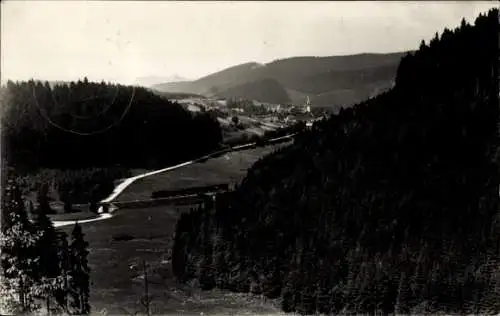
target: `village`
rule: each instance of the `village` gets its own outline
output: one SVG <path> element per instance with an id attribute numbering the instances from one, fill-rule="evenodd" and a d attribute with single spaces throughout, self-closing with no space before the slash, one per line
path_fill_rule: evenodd
<path id="1" fill-rule="evenodd" d="M 311 103 L 308 96 L 304 103 L 299 105 L 289 104 L 275 104 L 251 100 L 229 98 L 227 99 L 203 98 L 189 98 L 177 100 L 172 100 L 182 105 L 192 112 L 206 112 L 211 111 L 217 113 L 217 117 L 222 126 L 237 120 L 242 121 L 258 122 L 272 129 L 281 128 L 291 125 L 301 121 L 306 123 L 306 127 L 311 128 L 314 122 L 328 115 L 328 111 L 320 108 L 315 108 Z"/>

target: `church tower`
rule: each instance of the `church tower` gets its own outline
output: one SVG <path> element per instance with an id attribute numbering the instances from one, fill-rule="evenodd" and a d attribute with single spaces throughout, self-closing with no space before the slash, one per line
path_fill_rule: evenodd
<path id="1" fill-rule="evenodd" d="M 310 107 L 310 100 L 308 95 L 306 98 L 306 103 L 304 107 L 305 108 L 305 112 L 309 113 L 311 112 Z"/>

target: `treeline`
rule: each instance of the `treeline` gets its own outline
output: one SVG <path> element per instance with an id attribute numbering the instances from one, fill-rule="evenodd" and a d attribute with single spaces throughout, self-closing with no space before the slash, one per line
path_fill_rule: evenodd
<path id="1" fill-rule="evenodd" d="M 27 173 L 19 172 L 13 168 L 5 168 L 4 171 L 10 178 L 15 178 L 16 183 L 23 191 L 23 195 L 29 196 L 31 192 L 34 192 L 38 203 L 46 205 L 46 214 L 55 212 L 51 209 L 50 202 L 54 202 L 63 203 L 65 212 L 69 212 L 73 211 L 72 206 L 76 204 L 86 204 L 90 202 L 96 203 L 108 196 L 114 190 L 116 180 L 132 176 L 130 171 L 123 167 L 113 167 L 109 168 L 100 168 L 68 169 L 64 170 L 58 169 L 41 169 L 34 173 Z M 46 203 L 40 201 L 45 199 Z"/>
<path id="2" fill-rule="evenodd" d="M 335 112 L 335 108 L 333 107 L 327 107 L 313 106 L 315 107 L 311 107 L 311 112 L 315 118 L 316 117 L 328 116 L 332 114 L 336 114 Z"/>
<path id="3" fill-rule="evenodd" d="M 229 188 L 229 184 L 225 183 L 210 185 L 205 186 L 191 187 L 181 189 L 169 190 L 162 190 L 152 191 L 151 198 L 155 199 L 162 198 L 166 198 L 184 196 L 206 194 L 206 193 L 222 191 L 227 191 Z"/>
<path id="4" fill-rule="evenodd" d="M 258 161 L 235 192 L 219 195 L 216 201 L 182 216 L 177 225 L 172 263 L 175 275 L 182 281 L 196 278 L 204 289 L 216 287 L 280 298 L 284 312 L 337 314 L 342 313 L 383 313 L 418 314 L 442 312 L 484 314 L 500 311 L 499 167 L 498 33 L 498 8 L 476 18 L 475 26 L 464 22 L 454 30 L 446 30 L 427 44 L 423 42 L 418 51 L 403 58 L 398 69 L 395 88 L 314 125 L 312 130 L 300 134 L 294 143 Z"/>
<path id="5" fill-rule="evenodd" d="M 41 311 L 46 315 L 53 313 L 60 313 L 81 315 L 90 313 L 89 299 L 89 278 L 90 272 L 87 261 L 88 247 L 80 226 L 76 223 L 68 243 L 68 237 L 65 233 L 56 231 L 51 222 L 40 207 L 30 210 L 33 215 L 32 219 L 28 218 L 21 191 L 14 181 L 9 181 L 3 186 L 1 205 L 2 216 L 0 240 L 1 264 L 0 278 L 0 313 L 4 315 L 10 314 L 23 315 Z"/>
<path id="6" fill-rule="evenodd" d="M 7 82 L 2 95 L 2 128 L 3 158 L 9 165 L 28 168 L 68 168 L 107 167 L 119 164 L 126 167 L 152 168 L 174 164 L 204 154 L 217 148 L 222 139 L 220 127 L 217 121 L 205 114 L 192 114 L 183 108 L 144 88 L 104 83 L 89 82 L 85 77 L 83 81 L 53 84 L 35 81 L 21 82 Z"/>
<path id="7" fill-rule="evenodd" d="M 299 84 L 302 93 L 316 95 L 331 91 L 334 86 L 337 90 L 348 89 L 362 91 L 364 88 L 377 82 L 390 82 L 395 76 L 398 65 L 398 60 L 394 58 L 393 62 L 376 67 L 335 71 L 330 71 L 322 73 L 318 73 L 302 79 Z"/>
<path id="8" fill-rule="evenodd" d="M 290 102 L 288 94 L 284 87 L 275 79 L 267 78 L 263 78 L 237 85 L 233 85 L 222 91 L 217 93 L 217 97 L 232 98 L 240 98 L 240 97 L 251 100 L 259 100 L 259 101 L 277 104 Z"/>

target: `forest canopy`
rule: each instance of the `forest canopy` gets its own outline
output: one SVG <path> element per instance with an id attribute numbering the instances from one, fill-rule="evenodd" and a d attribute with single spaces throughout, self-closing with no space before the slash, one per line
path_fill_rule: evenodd
<path id="1" fill-rule="evenodd" d="M 204 290 L 216 287 L 280 298 L 284 312 L 315 313 L 394 313 L 413 314 L 441 312 L 452 313 L 490 313 L 500 310 L 499 209 L 499 77 L 498 9 L 478 17 L 473 26 L 464 21 L 454 30 L 446 29 L 427 43 L 422 42 L 419 50 L 404 57 L 398 67 L 395 86 L 389 91 L 357 105 L 314 125 L 312 130 L 301 134 L 294 144 L 260 160 L 251 169 L 236 192 L 219 196 L 216 201 L 182 216 L 177 225 L 172 267 L 179 280 L 197 279 Z"/>
<path id="2" fill-rule="evenodd" d="M 50 84 L 32 80 L 27 82 L 9 82 L 2 89 L 1 97 L 2 151 L 2 158 L 11 166 L 34 168 L 70 168 L 103 167 L 114 165 L 121 165 L 129 167 L 149 167 L 170 165 L 214 150 L 222 141 L 220 126 L 216 120 L 205 114 L 192 114 L 177 104 L 171 102 L 142 87 L 124 86 L 115 84 L 90 82 L 86 79 L 75 82 Z"/>

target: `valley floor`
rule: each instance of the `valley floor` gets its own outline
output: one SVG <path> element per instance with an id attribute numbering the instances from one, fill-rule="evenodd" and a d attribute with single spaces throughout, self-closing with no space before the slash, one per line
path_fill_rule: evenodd
<path id="1" fill-rule="evenodd" d="M 89 244 L 89 265 L 91 269 L 91 293 L 90 302 L 94 313 L 105 312 L 109 315 L 124 315 L 144 312 L 144 307 L 139 303 L 144 291 L 144 276 L 141 268 L 142 260 L 147 262 L 148 268 L 149 292 L 152 296 L 151 311 L 157 315 L 201 315 L 231 315 L 282 314 L 277 302 L 267 300 L 246 294 L 239 294 L 218 290 L 204 292 L 199 290 L 196 285 L 177 284 L 171 269 L 170 255 L 176 223 L 181 213 L 189 210 L 190 206 L 177 206 L 168 205 L 145 208 L 121 209 L 116 212 L 113 217 L 103 221 L 95 221 L 82 224 L 83 231 Z M 117 198 L 118 201 L 124 201 L 149 198 L 154 190 L 172 189 L 221 183 L 233 183 L 241 181 L 249 167 L 261 157 L 273 151 L 277 146 L 267 146 L 227 154 L 223 156 L 138 180 L 125 189 Z M 70 234 L 73 225 L 58 228 Z M 127 241 L 118 241 L 113 237 L 126 236 Z"/>
<path id="2" fill-rule="evenodd" d="M 82 224 L 86 239 L 89 243 L 89 263 L 92 281 L 90 301 L 94 314 L 104 310 L 110 315 L 122 315 L 145 311 L 139 302 L 144 290 L 144 279 L 141 267 L 142 260 L 146 260 L 148 267 L 149 292 L 152 296 L 151 310 L 153 314 L 168 315 L 198 315 L 202 312 L 206 315 L 247 315 L 280 313 L 276 303 L 244 294 L 238 294 L 217 290 L 202 292 L 194 286 L 178 284 L 172 274 L 169 255 L 173 242 L 176 221 L 182 211 L 186 211 L 188 207 L 159 206 L 145 209 L 122 209 L 112 218 L 105 221 Z M 125 241 L 115 241 L 113 236 L 128 235 L 131 240 Z M 59 228 L 69 234 L 73 226 Z"/>
<path id="3" fill-rule="evenodd" d="M 224 183 L 228 183 L 233 184 L 241 181 L 246 174 L 248 168 L 260 158 L 272 152 L 279 147 L 285 146 L 290 143 L 286 143 L 271 145 L 245 150 L 231 152 L 216 158 L 209 159 L 205 162 L 199 162 L 180 168 L 139 179 L 126 188 L 116 199 L 116 201 L 126 201 L 150 199 L 152 191 L 161 190 L 170 190 Z M 136 170 L 133 174 L 138 174 Z"/>

